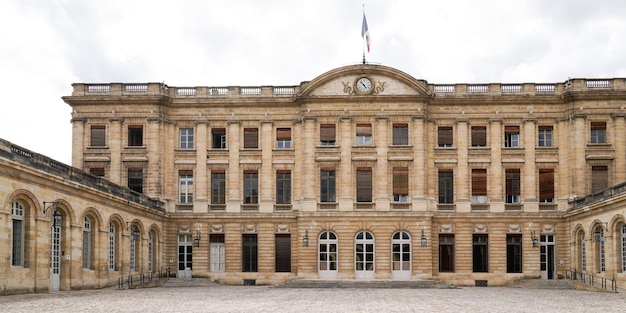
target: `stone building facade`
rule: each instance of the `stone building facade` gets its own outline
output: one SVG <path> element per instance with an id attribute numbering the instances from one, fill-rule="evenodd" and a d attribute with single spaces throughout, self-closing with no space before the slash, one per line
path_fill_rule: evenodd
<path id="1" fill-rule="evenodd" d="M 393 68 L 369 63 L 340 67 L 296 86 L 226 87 L 173 87 L 160 83 L 73 84 L 73 94 L 62 98 L 72 107 L 73 146 L 72 166 L 147 196 L 163 204 L 159 233 L 161 266 L 171 266 L 178 277 L 206 277 L 230 284 L 274 284 L 293 279 L 366 279 L 403 280 L 435 279 L 462 285 L 473 285 L 480 280 L 496 286 L 524 277 L 556 279 L 573 269 L 626 283 L 626 231 L 621 183 L 626 182 L 626 79 L 569 79 L 563 83 L 483 84 L 431 84 Z"/>

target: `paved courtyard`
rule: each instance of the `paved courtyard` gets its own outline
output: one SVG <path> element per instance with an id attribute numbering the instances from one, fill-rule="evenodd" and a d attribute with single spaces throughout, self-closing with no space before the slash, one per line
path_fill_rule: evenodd
<path id="1" fill-rule="evenodd" d="M 183 284 L 169 283 L 162 287 L 130 290 L 107 289 L 7 296 L 0 297 L 0 312 L 378 312 L 483 312 L 626 312 L 626 292 L 614 293 L 555 288 L 543 288 L 534 286 L 512 287 L 467 287 L 455 289 L 375 289 L 333 288 L 329 289 L 301 288 L 279 288 L 264 286 L 222 286 L 215 284 Z"/>

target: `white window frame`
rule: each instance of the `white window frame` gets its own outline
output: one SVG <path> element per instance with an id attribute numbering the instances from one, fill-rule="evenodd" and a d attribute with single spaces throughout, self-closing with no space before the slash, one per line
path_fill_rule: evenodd
<path id="1" fill-rule="evenodd" d="M 84 269 L 91 269 L 91 257 L 92 245 L 91 241 L 92 233 L 91 221 L 89 217 L 85 217 L 84 220 L 83 235 L 82 267 Z"/>
<path id="2" fill-rule="evenodd" d="M 189 203 L 193 203 L 193 175 L 179 175 L 179 203 L 183 203 L 187 204 Z"/>
<path id="3" fill-rule="evenodd" d="M 194 149 L 194 132 L 193 128 L 180 128 L 179 143 L 179 148 L 182 149 Z"/>
<path id="4" fill-rule="evenodd" d="M 116 252 L 115 254 L 116 246 L 116 229 L 114 223 L 109 223 L 109 241 L 108 262 L 108 267 L 109 271 L 115 271 L 115 264 Z"/>
<path id="5" fill-rule="evenodd" d="M 24 206 L 18 201 L 14 201 L 12 204 L 12 229 L 11 252 L 11 266 L 24 267 L 24 262 L 25 227 L 24 214 L 25 213 Z"/>

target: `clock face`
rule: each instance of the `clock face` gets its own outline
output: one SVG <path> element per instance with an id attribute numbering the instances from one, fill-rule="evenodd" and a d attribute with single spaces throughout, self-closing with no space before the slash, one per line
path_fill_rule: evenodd
<path id="1" fill-rule="evenodd" d="M 372 82 L 369 78 L 365 77 L 360 77 L 356 82 L 356 87 L 358 91 L 362 93 L 366 93 L 370 91 L 372 87 Z"/>

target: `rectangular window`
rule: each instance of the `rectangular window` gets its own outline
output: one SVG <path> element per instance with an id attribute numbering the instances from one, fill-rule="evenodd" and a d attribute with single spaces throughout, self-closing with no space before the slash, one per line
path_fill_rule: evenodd
<path id="1" fill-rule="evenodd" d="M 225 178 L 225 172 L 211 172 L 211 204 L 225 204 L 225 195 L 226 191 Z"/>
<path id="2" fill-rule="evenodd" d="M 553 127 L 551 126 L 539 126 L 538 129 L 538 146 L 543 147 L 550 147 L 554 144 L 552 142 L 553 140 Z"/>
<path id="3" fill-rule="evenodd" d="M 605 143 L 606 126 L 606 122 L 591 122 L 590 137 L 590 143 Z"/>
<path id="4" fill-rule="evenodd" d="M 486 145 L 486 127 L 484 126 L 472 126 L 471 129 L 471 143 L 472 147 L 485 147 Z"/>
<path id="5" fill-rule="evenodd" d="M 104 177 L 105 175 L 105 168 L 103 167 L 92 167 L 94 168 L 89 168 L 89 173 L 92 175 L 100 177 Z"/>
<path id="6" fill-rule="evenodd" d="M 194 132 L 193 128 L 181 128 L 180 131 L 180 146 L 178 146 L 182 149 L 193 149 L 194 147 Z"/>
<path id="7" fill-rule="evenodd" d="M 356 127 L 356 145 L 372 145 L 372 129 L 371 124 L 357 124 Z"/>
<path id="8" fill-rule="evenodd" d="M 128 179 L 127 183 L 129 188 L 134 191 L 139 193 L 143 193 L 143 169 L 141 168 L 129 168 L 128 171 Z"/>
<path id="9" fill-rule="evenodd" d="M 409 144 L 408 137 L 408 124 L 394 124 L 393 127 L 393 132 L 392 145 L 407 145 Z"/>
<path id="10" fill-rule="evenodd" d="M 244 204 L 258 204 L 258 171 L 244 171 Z"/>
<path id="11" fill-rule="evenodd" d="M 506 169 L 505 174 L 506 203 L 520 203 L 520 169 Z"/>
<path id="12" fill-rule="evenodd" d="M 504 146 L 507 147 L 519 147 L 519 145 L 520 131 L 519 126 L 505 126 L 505 141 Z"/>
<path id="13" fill-rule="evenodd" d="M 371 168 L 357 168 L 356 175 L 356 184 L 357 202 L 372 202 L 372 172 Z"/>
<path id="14" fill-rule="evenodd" d="M 453 171 L 450 169 L 440 169 L 438 173 L 438 202 L 441 204 L 450 204 L 454 203 L 454 196 Z"/>
<path id="15" fill-rule="evenodd" d="M 333 169 L 322 169 L 320 172 L 320 202 L 336 202 L 335 170 Z"/>
<path id="16" fill-rule="evenodd" d="M 224 234 L 210 234 L 210 272 L 225 272 L 225 253 Z"/>
<path id="17" fill-rule="evenodd" d="M 193 203 L 193 171 L 189 170 L 179 170 L 179 202 L 188 204 Z"/>
<path id="18" fill-rule="evenodd" d="M 242 272 L 258 272 L 258 255 L 257 234 L 242 234 Z"/>
<path id="19" fill-rule="evenodd" d="M 334 124 L 321 124 L 320 127 L 320 145 L 325 146 L 335 146 L 336 144 L 336 129 Z"/>
<path id="20" fill-rule="evenodd" d="M 554 202 L 554 169 L 539 169 L 539 199 L 541 203 L 550 203 Z"/>
<path id="21" fill-rule="evenodd" d="M 522 235 L 518 234 L 506 234 L 507 248 L 506 253 L 507 265 L 507 273 L 522 273 Z"/>
<path id="22" fill-rule="evenodd" d="M 439 234 L 439 272 L 455 272 L 454 265 L 454 234 Z"/>
<path id="23" fill-rule="evenodd" d="M 487 203 L 487 169 L 472 169 L 472 200 L 471 198 L 473 204 L 482 204 Z"/>
<path id="24" fill-rule="evenodd" d="M 276 148 L 281 149 L 287 149 L 291 148 L 291 128 L 277 128 L 276 135 Z"/>
<path id="25" fill-rule="evenodd" d="M 408 167 L 393 167 L 393 192 L 394 202 L 408 202 L 409 187 L 408 174 Z"/>
<path id="26" fill-rule="evenodd" d="M 116 268 L 116 229 L 114 224 L 110 222 L 109 226 L 108 243 L 108 269 L 113 272 Z"/>
<path id="27" fill-rule="evenodd" d="M 258 128 L 245 128 L 244 131 L 244 149 L 257 149 L 258 147 Z"/>
<path id="28" fill-rule="evenodd" d="M 91 128 L 91 146 L 94 147 L 102 147 L 106 146 L 106 127 L 103 125 L 92 125 Z"/>
<path id="29" fill-rule="evenodd" d="M 128 128 L 128 146 L 143 146 L 143 126 L 141 125 L 129 125 Z"/>
<path id="30" fill-rule="evenodd" d="M 275 272 L 291 272 L 291 238 L 290 234 L 275 234 Z"/>
<path id="31" fill-rule="evenodd" d="M 592 188 L 591 193 L 594 194 L 603 190 L 608 187 L 608 166 L 592 166 L 591 185 Z"/>
<path id="32" fill-rule="evenodd" d="M 226 132 L 225 128 L 212 128 L 211 132 L 212 136 L 212 149 L 226 149 Z"/>
<path id="33" fill-rule="evenodd" d="M 473 240 L 472 252 L 473 268 L 473 272 L 488 272 L 488 235 L 484 234 L 475 234 L 472 236 Z"/>
<path id="34" fill-rule="evenodd" d="M 276 171 L 276 204 L 291 204 L 291 172 L 287 170 L 285 171 Z"/>
<path id="35" fill-rule="evenodd" d="M 441 126 L 439 127 L 438 128 L 438 147 L 452 147 L 453 145 L 453 128 L 450 126 Z"/>

